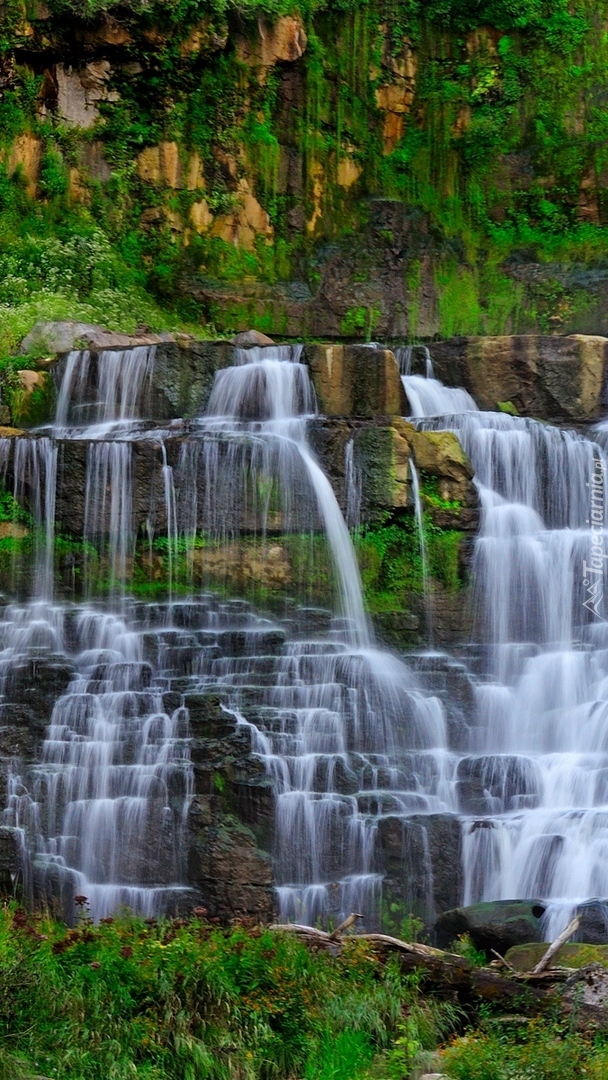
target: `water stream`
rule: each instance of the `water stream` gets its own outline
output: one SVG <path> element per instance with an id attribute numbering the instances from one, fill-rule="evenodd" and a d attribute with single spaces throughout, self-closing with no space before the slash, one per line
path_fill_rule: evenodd
<path id="1" fill-rule="evenodd" d="M 476 657 L 468 662 L 475 673 L 475 716 L 470 731 L 469 754 L 458 763 L 455 775 L 463 821 L 464 903 L 514 897 L 539 897 L 547 901 L 545 920 L 549 940 L 563 927 L 579 902 L 608 895 L 608 771 L 608 632 L 601 600 L 605 586 L 606 454 L 599 441 L 531 420 L 463 407 L 462 391 L 443 387 L 423 394 L 407 375 L 403 380 L 406 391 L 421 428 L 454 430 L 474 465 L 482 508 L 482 521 L 474 557 Z"/>
<path id="2" fill-rule="evenodd" d="M 428 853 L 427 821 L 459 819 L 462 838 L 463 901 L 534 896 L 546 901 L 548 934 L 559 929 L 579 900 L 608 896 L 608 636 L 600 610 L 605 577 L 603 554 L 607 463 L 603 429 L 595 439 L 513 416 L 481 412 L 466 391 L 441 385 L 426 354 L 423 374 L 411 374 L 411 349 L 398 353 L 411 413 L 420 428 L 455 431 L 474 465 L 482 508 L 482 524 L 474 555 L 475 638 L 455 659 L 431 650 L 405 663 L 377 647 L 363 606 L 361 582 L 349 531 L 358 527 L 361 479 L 352 441 L 345 448 L 347 522 L 307 439 L 317 412 L 314 392 L 298 346 L 236 351 L 234 366 L 217 372 L 207 412 L 193 421 L 158 426 L 147 420 L 155 349 L 68 355 L 52 427 L 16 442 L 0 441 L 0 464 L 6 476 L 11 461 L 16 500 L 27 503 L 36 522 L 30 600 L 4 606 L 0 623 L 0 708 L 24 700 L 18 672 L 62 671 L 38 762 L 24 769 L 16 761 L 3 820 L 21 837 L 25 883 L 69 908 L 76 894 L 86 895 L 97 918 L 124 904 L 147 914 L 188 903 L 186 860 L 193 783 L 187 693 L 216 694 L 249 738 L 275 788 L 274 870 L 281 916 L 309 922 L 359 911 L 377 923 L 385 867 L 377 837 L 387 820 L 416 823 Z M 176 554 L 183 550 L 193 566 L 202 548 L 244 574 L 243 541 L 256 547 L 262 566 L 277 535 L 307 546 L 322 540 L 328 552 L 329 580 L 326 610 L 314 610 L 295 598 L 284 612 L 260 614 L 246 602 L 195 591 L 186 599 L 176 591 Z M 57 492 L 67 447 L 83 447 L 85 564 L 82 601 L 61 600 L 53 586 L 53 548 Z M 143 603 L 129 595 L 134 552 L 142 537 L 166 538 L 169 572 L 162 599 Z M 471 690 L 464 713 L 447 688 L 453 674 Z M 423 564 L 426 559 L 422 497 L 412 473 Z M 418 867 L 433 918 L 430 855 Z M 106 598 L 98 597 L 98 567 L 105 569 Z"/>

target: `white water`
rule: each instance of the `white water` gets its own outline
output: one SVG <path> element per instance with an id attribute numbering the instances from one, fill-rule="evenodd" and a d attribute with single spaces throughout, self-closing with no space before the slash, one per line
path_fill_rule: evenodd
<path id="1" fill-rule="evenodd" d="M 226 491 L 225 469 L 234 478 L 243 447 L 249 447 L 248 478 L 261 474 L 279 484 L 283 498 L 283 523 L 289 519 L 294 490 L 301 490 L 300 508 L 313 497 L 314 512 L 326 534 L 339 587 L 339 608 L 345 620 L 329 639 L 293 640 L 279 657 L 217 660 L 205 676 L 205 683 L 227 694 L 227 705 L 252 733 L 254 750 L 263 758 L 276 790 L 275 873 L 282 918 L 309 921 L 358 910 L 373 918 L 377 912 L 382 876 L 375 843 L 377 820 L 385 806 L 416 806 L 421 800 L 402 790 L 405 771 L 396 764 L 411 744 L 418 748 L 446 746 L 445 720 L 439 699 L 422 697 L 406 667 L 393 656 L 370 647 L 370 632 L 363 608 L 360 577 L 349 532 L 329 482 L 306 443 L 306 422 L 316 411 L 307 369 L 298 363 L 299 354 L 270 350 L 241 352 L 237 366 L 217 373 L 204 426 L 205 432 L 241 447 L 224 462 L 211 441 L 206 445 L 206 472 L 214 491 Z M 269 682 L 257 687 L 252 705 L 252 693 L 262 671 Z M 302 490 L 302 465 L 309 492 Z M 245 701 L 239 683 L 246 685 Z"/>
<path id="2" fill-rule="evenodd" d="M 465 902 L 536 896 L 548 902 L 544 928 L 550 940 L 560 930 L 580 901 L 608 895 L 608 770 L 608 635 L 604 619 L 608 612 L 608 596 L 599 618 L 584 606 L 590 581 L 599 580 L 606 589 L 605 560 L 599 575 L 585 575 L 583 565 L 592 561 L 591 506 L 596 505 L 600 550 L 606 542 L 606 455 L 601 447 L 588 438 L 533 421 L 475 410 L 460 414 L 451 406 L 451 415 L 419 422 L 419 427 L 455 430 L 474 466 L 482 504 L 482 524 L 475 550 L 476 641 L 483 643 L 468 755 L 457 766 L 455 775 L 463 817 Z M 430 413 L 437 411 L 432 392 Z"/>
<path id="3" fill-rule="evenodd" d="M 1 629 L 0 671 L 35 652 L 45 663 L 58 654 L 74 666 L 73 680 L 55 704 L 39 764 L 26 774 L 14 771 L 5 821 L 22 835 L 26 878 L 38 893 L 60 896 L 69 914 L 73 895 L 86 895 L 96 918 L 124 904 L 149 914 L 174 905 L 184 890 L 187 816 L 192 786 L 186 709 L 167 706 L 165 694 L 176 687 L 217 694 L 248 731 L 276 786 L 275 871 L 282 915 L 310 920 L 360 909 L 371 920 L 377 915 L 382 875 L 375 842 L 378 818 L 387 810 L 438 806 L 446 769 L 432 765 L 426 790 L 412 774 L 411 760 L 445 759 L 446 721 L 440 700 L 421 692 L 409 670 L 395 658 L 374 648 L 362 601 L 360 577 L 349 533 L 332 488 L 306 441 L 307 423 L 317 414 L 313 389 L 296 347 L 237 352 L 235 367 L 218 372 L 207 411 L 170 460 L 166 437 L 142 420 L 153 357 L 151 352 L 129 356 L 72 354 L 67 359 L 54 428 L 43 438 L 23 439 L 25 465 L 17 464 L 19 495 L 33 489 L 32 505 L 44 536 L 52 537 L 52 497 L 42 498 L 53 469 L 38 466 L 62 437 L 87 443 L 84 536 L 92 551 L 84 580 L 92 591 L 98 559 L 105 566 L 111 592 L 110 604 L 56 605 L 40 601 L 7 611 Z M 200 529 L 225 548 L 239 535 L 270 535 L 273 530 L 326 538 L 336 585 L 335 612 L 295 612 L 288 621 L 292 640 L 275 624 L 257 619 L 242 602 L 213 605 L 204 595 L 184 604 L 172 599 L 173 552 Z M 145 439 L 159 451 L 160 485 L 152 500 L 148 531 L 153 538 L 157 499 L 163 506 L 169 557 L 169 604 L 143 607 L 127 599 L 130 563 L 134 548 L 134 441 Z M 360 483 L 354 459 L 350 461 L 351 515 L 357 517 Z M 326 623 L 327 634 L 318 636 L 318 622 Z M 41 561 L 52 568 L 46 546 Z"/>
<path id="4" fill-rule="evenodd" d="M 144 422 L 153 353 L 109 359 L 105 375 L 88 354 L 70 355 L 53 430 L 18 442 L 14 494 L 28 501 L 38 524 L 33 603 L 6 608 L 0 628 L 0 671 L 9 708 L 12 673 L 23 660 L 65 655 L 74 666 L 74 679 L 55 705 L 41 760 L 28 775 L 14 772 L 6 821 L 22 831 L 26 868 L 37 890 L 89 896 L 97 916 L 124 902 L 148 913 L 172 905 L 185 887 L 186 813 L 191 789 L 186 713 L 163 696 L 178 686 L 216 693 L 247 729 L 276 789 L 275 872 L 283 915 L 308 921 L 361 909 L 371 921 L 378 907 L 383 869 L 376 841 L 381 819 L 460 813 L 464 840 L 464 901 L 534 895 L 549 902 L 548 933 L 556 931 L 579 900 L 608 895 L 608 631 L 584 605 L 583 560 L 591 558 L 591 490 L 605 453 L 599 443 L 531 421 L 478 411 L 463 392 L 440 386 L 426 356 L 426 376 L 403 374 L 410 404 L 416 392 L 420 426 L 456 430 L 475 466 L 483 510 L 474 563 L 476 606 L 475 643 L 467 653 L 474 704 L 455 735 L 448 735 L 449 695 L 425 692 L 403 663 L 372 647 L 351 540 L 329 482 L 309 448 L 305 431 L 316 410 L 310 382 L 296 349 L 241 352 L 234 367 L 218 373 L 208 412 L 174 453 L 164 435 Z M 154 536 L 155 500 L 163 507 L 173 589 L 172 552 L 199 529 L 229 549 L 235 537 L 286 532 L 327 538 L 336 586 L 334 612 L 295 613 L 282 627 L 258 619 L 245 605 L 211 605 L 208 596 L 145 609 L 128 601 L 130 562 L 134 547 L 133 442 L 145 438 L 158 450 L 160 483 L 147 527 Z M 113 594 L 110 605 L 52 603 L 52 556 L 58 436 L 87 441 L 85 535 L 107 562 Z M 358 479 L 352 450 L 346 476 L 350 492 L 349 525 L 357 524 Z M 2 468 L 10 450 L 2 444 Z"/>

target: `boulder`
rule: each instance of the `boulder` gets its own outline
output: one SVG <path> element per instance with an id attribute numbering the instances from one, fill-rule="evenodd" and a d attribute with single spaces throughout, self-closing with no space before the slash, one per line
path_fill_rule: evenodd
<path id="1" fill-rule="evenodd" d="M 594 963 L 608 969 L 608 945 L 591 945 L 580 943 L 567 942 L 561 948 L 552 962 L 552 966 L 563 966 L 573 968 L 578 970 Z M 505 958 L 517 972 L 525 972 L 533 970 L 547 951 L 550 943 L 544 942 L 511 947 L 507 952 Z"/>
<path id="2" fill-rule="evenodd" d="M 364 346 L 323 344 L 306 346 L 303 355 L 305 362 L 309 365 L 321 411 L 328 416 L 370 417 L 381 416 L 402 416 L 406 410 L 405 397 L 397 363 L 393 353 L 386 349 L 375 349 Z"/>
<path id="3" fill-rule="evenodd" d="M 275 343 L 273 339 L 257 330 L 253 329 L 239 333 L 230 339 L 231 344 L 237 347 L 241 348 L 260 347 L 274 345 Z"/>
<path id="4" fill-rule="evenodd" d="M 447 948 L 458 937 L 465 934 L 469 935 L 475 947 L 490 954 L 493 949 L 504 955 L 507 950 L 516 945 L 542 941 L 541 921 L 546 905 L 540 900 L 528 899 L 481 902 L 476 904 L 447 911 L 439 917 L 435 925 L 435 935 L 439 947 Z"/>
<path id="5" fill-rule="evenodd" d="M 101 328 L 93 324 L 70 321 L 62 321 L 54 322 L 42 321 L 37 323 L 21 342 L 19 352 L 23 355 L 43 353 L 60 353 L 67 352 L 76 347 L 79 340 L 88 335 L 103 332 Z"/>
<path id="6" fill-rule="evenodd" d="M 580 917 L 580 924 L 576 935 L 577 939 L 585 943 L 602 945 L 608 943 L 608 902 L 600 900 L 591 900 L 578 906 L 576 912 Z"/>
<path id="7" fill-rule="evenodd" d="M 435 343 L 432 348 L 433 362 L 437 376 L 450 385 L 463 385 L 475 398 L 481 408 L 495 410 L 506 404 L 521 415 L 556 421 L 591 421 L 601 416 L 605 366 L 608 353 L 608 339 L 600 336 L 575 334 L 562 337 L 535 335 L 492 337 L 463 337 Z"/>

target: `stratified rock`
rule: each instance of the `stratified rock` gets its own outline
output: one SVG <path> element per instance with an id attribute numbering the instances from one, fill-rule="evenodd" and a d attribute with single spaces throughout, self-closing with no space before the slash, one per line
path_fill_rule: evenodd
<path id="1" fill-rule="evenodd" d="M 390 350 L 369 348 L 365 346 L 324 344 L 320 345 L 307 345 L 304 350 L 304 360 L 309 365 L 321 411 L 328 416 L 372 417 L 379 416 L 402 416 L 406 411 L 405 396 L 396 359 Z"/>
<path id="2" fill-rule="evenodd" d="M 605 365 L 608 354 L 608 338 L 576 334 L 562 337 L 537 335 L 457 338 L 433 344 L 432 353 L 436 374 L 450 385 L 463 385 L 474 397 L 482 409 L 497 410 L 500 403 L 507 403 L 521 415 L 551 420 L 578 421 L 592 420 L 600 417 Z"/>
<path id="3" fill-rule="evenodd" d="M 476 948 L 490 953 L 495 950 L 504 955 L 506 951 L 516 945 L 542 941 L 541 919 L 546 907 L 542 901 L 529 899 L 484 902 L 447 911 L 439 917 L 435 926 L 436 939 L 439 947 L 448 947 L 452 941 L 464 934 L 468 934 Z"/>
<path id="4" fill-rule="evenodd" d="M 215 916 L 225 920 L 239 916 L 251 916 L 263 921 L 271 921 L 274 911 L 273 882 L 270 856 L 258 849 L 252 832 L 234 819 L 225 818 L 220 824 L 209 829 L 206 840 L 192 845 L 189 852 L 188 880 L 200 893 L 206 905 Z"/>
<path id="5" fill-rule="evenodd" d="M 462 891 L 461 828 L 457 816 L 450 814 L 417 814 L 407 818 L 389 816 L 381 818 L 378 824 L 378 840 L 385 864 L 386 878 L 383 888 L 390 903 L 396 903 L 403 915 L 413 914 L 427 918 L 429 911 L 443 911 L 457 900 Z"/>
<path id="6" fill-rule="evenodd" d="M 234 357 L 234 346 L 228 342 L 209 342 L 184 339 L 164 342 L 157 347 L 152 379 L 151 418 L 159 421 L 182 417 L 202 416 L 206 408 L 217 370 L 231 365 Z"/>
<path id="7" fill-rule="evenodd" d="M 499 813 L 536 807 L 539 802 L 540 776 L 530 759 L 513 755 L 481 755 L 463 758 L 458 765 L 456 776 L 456 786 L 460 810 L 466 814 L 482 814 Z"/>

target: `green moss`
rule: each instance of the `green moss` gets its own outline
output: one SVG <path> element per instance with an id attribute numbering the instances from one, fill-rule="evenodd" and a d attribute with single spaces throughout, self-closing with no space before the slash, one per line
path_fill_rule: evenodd
<path id="1" fill-rule="evenodd" d="M 381 313 L 379 309 L 373 306 L 367 307 L 360 306 L 350 308 L 341 320 L 340 326 L 341 334 L 346 337 L 363 337 L 367 341 L 371 341 L 373 337 L 374 331 Z"/>
<path id="2" fill-rule="evenodd" d="M 520 415 L 518 410 L 514 404 L 510 401 L 505 401 L 501 402 L 497 402 L 496 405 L 498 411 L 509 415 L 516 416 Z"/>

